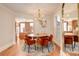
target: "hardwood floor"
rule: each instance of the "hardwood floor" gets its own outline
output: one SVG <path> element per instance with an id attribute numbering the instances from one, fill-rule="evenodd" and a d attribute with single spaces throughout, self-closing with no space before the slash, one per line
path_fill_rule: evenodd
<path id="1" fill-rule="evenodd" d="M 0 54 L 0 56 L 32 56 L 30 54 L 28 55 L 29 54 L 24 54 L 21 50 L 18 44 L 16 44 L 10 47 L 4 51 L 3 50 Z M 48 56 L 59 56 L 60 54 L 60 47 L 57 45 L 54 49 L 54 51 L 49 53 L 48 52 Z"/>
<path id="2" fill-rule="evenodd" d="M 65 53 L 67 57 L 68 56 L 79 56 L 79 53 Z"/>

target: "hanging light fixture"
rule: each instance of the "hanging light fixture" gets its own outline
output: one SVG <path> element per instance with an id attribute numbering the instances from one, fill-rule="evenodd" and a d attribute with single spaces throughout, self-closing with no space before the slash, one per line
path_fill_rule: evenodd
<path id="1" fill-rule="evenodd" d="M 46 27 L 47 21 L 46 20 L 41 13 L 40 9 L 38 9 L 37 19 L 36 17 L 37 21 L 38 20 L 42 27 Z"/>

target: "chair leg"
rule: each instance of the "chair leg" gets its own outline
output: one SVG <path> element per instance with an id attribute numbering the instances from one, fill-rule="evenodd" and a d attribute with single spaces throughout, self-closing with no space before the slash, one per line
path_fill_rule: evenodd
<path id="1" fill-rule="evenodd" d="M 24 51 L 26 48 L 26 44 L 24 44 Z"/>
<path id="2" fill-rule="evenodd" d="M 48 52 L 50 52 L 49 47 L 49 45 L 47 45 Z"/>
<path id="3" fill-rule="evenodd" d="M 66 51 L 66 43 L 64 46 L 64 50 Z"/>
<path id="4" fill-rule="evenodd" d="M 43 51 L 43 45 L 42 47 L 42 53 Z"/>
<path id="5" fill-rule="evenodd" d="M 35 51 L 36 49 L 36 44 L 35 46 Z"/>
<path id="6" fill-rule="evenodd" d="M 76 44 L 74 41 L 74 49 Z"/>
<path id="7" fill-rule="evenodd" d="M 28 54 L 30 51 L 30 45 L 28 45 Z"/>
<path id="8" fill-rule="evenodd" d="M 72 43 L 72 52 L 74 49 L 73 50 L 74 46 Z"/>

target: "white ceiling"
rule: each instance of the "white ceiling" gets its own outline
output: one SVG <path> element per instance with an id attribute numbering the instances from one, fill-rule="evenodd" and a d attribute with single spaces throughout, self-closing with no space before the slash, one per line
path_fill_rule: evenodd
<path id="1" fill-rule="evenodd" d="M 58 7 L 60 7 L 61 4 L 55 3 L 5 3 L 7 4 L 3 4 L 3 5 L 12 10 L 15 12 L 25 14 L 33 15 L 37 13 L 38 9 L 40 9 L 42 14 L 46 15 L 50 15 L 54 13 Z"/>

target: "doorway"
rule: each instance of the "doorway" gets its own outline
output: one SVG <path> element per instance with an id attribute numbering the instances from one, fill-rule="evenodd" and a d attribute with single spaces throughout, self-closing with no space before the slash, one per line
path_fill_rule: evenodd
<path id="1" fill-rule="evenodd" d="M 16 43 L 19 43 L 20 39 L 20 34 L 22 38 L 23 36 L 24 38 L 24 35 L 28 34 L 26 35 L 33 33 L 33 31 L 34 23 L 32 22 L 16 22 Z"/>

